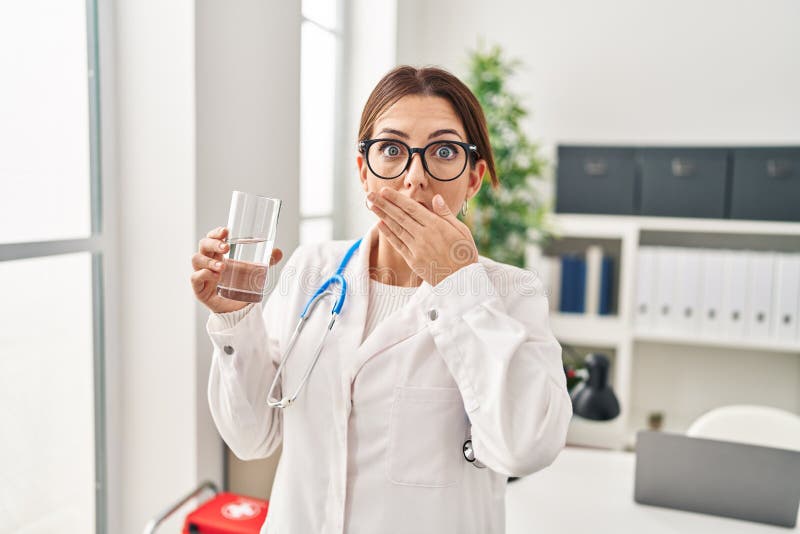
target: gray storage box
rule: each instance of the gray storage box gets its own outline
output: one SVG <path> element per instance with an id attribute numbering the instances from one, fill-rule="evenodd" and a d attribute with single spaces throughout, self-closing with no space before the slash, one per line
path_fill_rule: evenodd
<path id="1" fill-rule="evenodd" d="M 743 219 L 800 221 L 800 148 L 748 148 L 734 150 L 731 204 L 731 218 Z"/>
<path id="2" fill-rule="evenodd" d="M 630 215 L 635 213 L 635 184 L 636 178 L 634 153 L 633 149 L 578 146 L 561 146 L 558 150 L 558 171 L 556 188 L 556 211 L 563 213 L 617 214 Z"/>
<path id="3" fill-rule="evenodd" d="M 651 216 L 691 217 L 706 218 L 724 218 L 726 214 L 726 188 L 728 161 L 728 151 L 724 149 L 702 148 L 650 148 L 637 151 L 641 170 L 641 214 Z"/>

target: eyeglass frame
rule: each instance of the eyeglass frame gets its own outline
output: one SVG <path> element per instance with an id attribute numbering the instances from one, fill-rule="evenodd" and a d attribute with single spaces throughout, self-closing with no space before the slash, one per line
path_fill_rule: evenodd
<path id="1" fill-rule="evenodd" d="M 374 138 L 376 139 L 363 140 L 358 143 L 358 149 L 364 156 L 369 169 L 374 175 L 380 179 L 389 180 L 395 179 L 399 177 L 409 169 L 414 153 L 419 153 L 424 170 L 434 179 L 441 182 L 447 182 L 455 180 L 461 177 L 466 169 L 472 157 L 474 163 L 478 157 L 477 146 L 473 144 L 459 141 L 443 140 L 432 141 L 423 147 L 419 147 L 413 148 L 406 143 L 400 140 L 391 138 Z M 425 155 L 425 151 L 433 145 L 442 143 L 454 144 L 461 147 L 467 154 L 467 158 L 465 158 L 464 166 L 461 170 L 455 177 L 448 179 L 441 179 L 435 176 L 429 169 Z M 379 175 L 372 167 L 368 156 L 370 147 L 374 144 L 381 141 L 398 143 L 404 145 L 408 150 L 408 156 L 406 164 L 398 174 L 389 178 Z"/>

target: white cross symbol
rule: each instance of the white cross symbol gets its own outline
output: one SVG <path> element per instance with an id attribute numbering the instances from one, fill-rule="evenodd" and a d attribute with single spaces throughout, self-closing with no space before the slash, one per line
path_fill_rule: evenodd
<path id="1" fill-rule="evenodd" d="M 223 516 L 230 519 L 236 519 L 236 520 L 252 518 L 257 516 L 260 510 L 260 507 L 250 502 L 238 501 L 240 502 L 230 503 L 223 507 L 222 512 Z"/>

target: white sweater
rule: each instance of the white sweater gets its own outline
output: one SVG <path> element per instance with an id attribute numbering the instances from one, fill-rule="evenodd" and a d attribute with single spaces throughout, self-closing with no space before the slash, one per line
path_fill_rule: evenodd
<path id="1" fill-rule="evenodd" d="M 418 288 L 416 287 L 406 287 L 389 285 L 370 279 L 369 284 L 369 295 L 366 322 L 362 341 L 367 337 L 381 321 L 389 316 L 395 311 L 403 307 L 411 298 Z"/>

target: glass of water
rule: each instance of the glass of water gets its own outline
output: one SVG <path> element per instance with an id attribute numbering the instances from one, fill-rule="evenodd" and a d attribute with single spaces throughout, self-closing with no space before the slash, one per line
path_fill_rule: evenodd
<path id="1" fill-rule="evenodd" d="M 259 302 L 263 299 L 268 269 L 276 235 L 278 218 L 281 205 L 281 200 L 238 191 L 233 191 L 227 227 L 229 250 L 224 259 L 225 267 L 222 271 L 217 287 L 217 293 L 225 298 L 246 302 Z"/>

